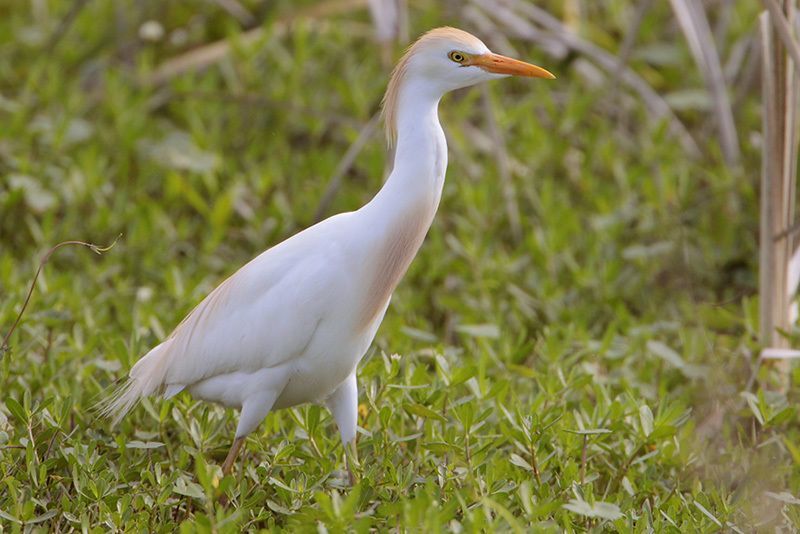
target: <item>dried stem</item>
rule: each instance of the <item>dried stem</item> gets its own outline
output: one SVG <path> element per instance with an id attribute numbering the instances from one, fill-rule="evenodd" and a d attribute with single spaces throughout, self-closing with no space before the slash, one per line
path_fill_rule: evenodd
<path id="1" fill-rule="evenodd" d="M 15 321 L 0 345 L 0 359 L 9 350 L 8 341 L 20 322 L 23 315 L 31 299 L 38 278 L 44 266 L 55 251 L 64 246 L 71 245 L 77 245 L 87 247 L 97 254 L 101 254 L 111 249 L 123 234 L 120 234 L 110 245 L 103 247 L 87 242 L 72 240 L 60 242 L 51 248 L 42 256 L 26 297 L 22 307 Z"/>
<path id="2" fill-rule="evenodd" d="M 508 152 L 502 131 L 497 122 L 491 99 L 488 85 L 484 84 L 482 88 L 482 97 L 484 112 L 486 118 L 489 134 L 493 140 L 494 148 L 493 152 L 496 158 L 498 172 L 500 179 L 505 206 L 511 232 L 515 241 L 519 242 L 522 238 L 521 219 L 519 206 L 517 202 L 517 193 L 511 172 Z"/>
<path id="3" fill-rule="evenodd" d="M 778 4 L 777 0 L 762 0 L 769 11 L 773 26 L 787 51 L 791 56 L 795 63 L 797 68 L 800 68 L 800 47 L 791 34 L 790 23 Z"/>
<path id="4" fill-rule="evenodd" d="M 156 69 L 142 80 L 143 85 L 147 86 L 160 85 L 181 74 L 201 70 L 221 61 L 228 56 L 233 48 L 233 42 L 237 42 L 244 46 L 250 45 L 257 42 L 266 35 L 265 27 L 257 27 L 237 35 L 235 40 L 224 39 L 192 49 L 159 65 Z M 279 35 L 285 34 L 290 28 L 292 23 L 300 19 L 313 20 L 324 19 L 333 15 L 365 7 L 367 0 L 327 0 L 319 3 L 311 8 L 305 9 L 277 21 L 268 28 L 271 33 Z"/>
<path id="5" fill-rule="evenodd" d="M 508 34 L 537 43 L 547 52 L 554 53 L 557 45 L 581 54 L 608 73 L 617 77 L 621 83 L 639 95 L 646 107 L 655 118 L 666 120 L 672 133 L 677 137 L 687 154 L 693 157 L 699 156 L 701 152 L 696 142 L 686 127 L 675 114 L 669 104 L 644 79 L 631 69 L 626 67 L 621 69 L 618 57 L 589 42 L 573 32 L 559 20 L 534 4 L 517 0 L 472 0 L 472 4 L 480 8 L 484 16 L 491 17 L 501 23 Z M 547 29 L 541 31 L 536 25 Z"/>
<path id="6" fill-rule="evenodd" d="M 380 120 L 380 112 L 376 112 L 372 117 L 361 129 L 358 136 L 349 147 L 340 161 L 328 182 L 326 189 L 314 215 L 314 221 L 319 222 L 324 216 L 334 199 L 341 185 L 342 180 L 347 173 L 352 167 L 356 159 L 366 144 L 372 137 L 376 131 Z"/>
<path id="7" fill-rule="evenodd" d="M 722 151 L 727 165 L 735 166 L 740 159 L 739 143 L 731 106 L 727 91 L 726 82 L 712 31 L 705 10 L 702 5 L 694 0 L 671 0 L 672 7 L 687 41 L 698 68 L 704 79 L 712 101 L 717 120 L 717 128 L 719 132 Z"/>
<path id="8" fill-rule="evenodd" d="M 55 47 L 64 36 L 72 25 L 77 17 L 88 2 L 88 0 L 74 0 L 69 10 L 59 23 L 52 35 L 51 35 L 46 47 L 49 52 L 52 52 Z"/>
<path id="9" fill-rule="evenodd" d="M 538 484 L 541 484 L 541 480 L 536 454 L 536 446 L 532 438 L 529 442 L 529 452 L 531 459 L 531 465 L 533 472 Z"/>
<path id="10" fill-rule="evenodd" d="M 586 463 L 587 457 L 588 435 L 584 434 L 583 439 L 581 458 L 580 479 L 581 485 L 585 484 Z"/>
<path id="11" fill-rule="evenodd" d="M 798 85 L 794 65 L 791 57 L 796 46 L 789 29 L 794 21 L 794 7 L 791 1 L 783 2 L 782 11 L 774 1 L 765 0 L 770 13 L 764 12 L 760 17 L 763 59 L 762 88 L 763 112 L 763 137 L 761 197 L 760 248 L 760 322 L 762 343 L 765 347 L 781 349 L 788 348 L 788 341 L 780 332 L 789 330 L 791 325 L 790 306 L 796 288 L 789 286 L 789 263 L 793 253 L 792 223 L 794 218 L 798 145 L 797 126 Z M 789 362 L 784 360 L 776 363 L 779 374 L 779 388 L 786 389 L 789 381 Z"/>

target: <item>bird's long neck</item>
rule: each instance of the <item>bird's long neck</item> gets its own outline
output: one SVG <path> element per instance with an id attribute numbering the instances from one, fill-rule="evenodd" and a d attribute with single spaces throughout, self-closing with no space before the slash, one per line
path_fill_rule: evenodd
<path id="1" fill-rule="evenodd" d="M 441 95 L 409 79 L 401 88 L 395 106 L 396 148 L 393 169 L 383 187 L 370 203 L 370 208 L 380 212 L 382 220 L 392 220 L 388 215 L 399 215 L 402 219 L 395 222 L 406 224 L 413 222 L 406 219 L 413 214 L 425 220 L 424 234 L 428 228 L 438 207 L 442 191 L 447 163 L 447 149 L 445 137 L 438 119 L 438 105 Z"/>
<path id="2" fill-rule="evenodd" d="M 441 196 L 447 162 L 447 151 L 445 137 L 438 120 L 438 105 L 441 95 L 426 91 L 412 83 L 407 83 L 401 89 L 396 103 L 397 141 L 393 170 L 377 195 L 361 210 L 363 217 L 362 223 L 369 226 L 366 232 L 376 245 L 372 249 L 365 304 L 359 323 L 366 328 L 379 316 L 421 245 L 435 215 Z"/>

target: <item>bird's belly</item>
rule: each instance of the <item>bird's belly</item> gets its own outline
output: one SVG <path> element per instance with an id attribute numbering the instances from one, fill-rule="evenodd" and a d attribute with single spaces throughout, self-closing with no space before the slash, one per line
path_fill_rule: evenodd
<path id="1" fill-rule="evenodd" d="M 196 398 L 219 403 L 227 407 L 240 408 L 249 398 L 258 397 L 265 390 L 271 389 L 278 392 L 289 376 L 289 370 L 284 366 L 276 368 L 266 368 L 250 372 L 238 371 L 216 375 L 193 384 L 188 387 L 189 392 Z"/>
<path id="2" fill-rule="evenodd" d="M 286 408 L 302 404 L 321 401 L 330 395 L 349 375 L 352 370 L 344 367 L 327 369 L 321 368 L 311 371 L 304 369 L 295 370 L 282 392 L 275 403 L 274 409 Z M 324 370 L 328 372 L 319 372 Z"/>
<path id="3" fill-rule="evenodd" d="M 281 391 L 272 409 L 286 408 L 305 403 L 322 401 L 335 391 L 355 369 L 369 347 L 383 318 L 388 302 L 366 330 L 356 331 L 348 324 L 332 324 L 315 332 L 309 344 L 302 353 L 286 360 L 280 366 L 249 371 L 237 371 L 214 376 L 190 385 L 187 389 L 197 398 L 222 404 L 229 407 L 240 408 L 249 397 L 258 396 L 263 389 L 274 388 Z"/>
<path id="4" fill-rule="evenodd" d="M 354 350 L 341 350 L 329 351 L 317 358 L 311 357 L 301 359 L 293 363 L 288 380 L 282 392 L 275 403 L 275 409 L 284 408 L 310 402 L 318 402 L 329 396 L 354 370 L 358 362 L 366 350 L 366 346 L 359 352 L 356 347 L 346 347 Z"/>
<path id="5" fill-rule="evenodd" d="M 345 334 L 349 329 L 335 329 L 331 332 L 316 337 L 304 355 L 293 362 L 290 376 L 284 389 L 274 405 L 276 409 L 289 407 L 309 402 L 320 402 L 333 393 L 355 369 L 369 347 L 383 318 L 385 308 L 367 329 L 355 335 Z"/>

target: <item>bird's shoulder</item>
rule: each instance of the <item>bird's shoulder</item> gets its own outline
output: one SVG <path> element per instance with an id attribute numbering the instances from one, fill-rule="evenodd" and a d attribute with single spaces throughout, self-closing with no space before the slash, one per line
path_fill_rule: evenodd
<path id="1" fill-rule="evenodd" d="M 213 290 L 189 313 L 168 338 L 165 355 L 170 360 L 167 378 L 170 382 L 189 383 L 233 369 L 255 369 L 278 365 L 288 356 L 307 344 L 317 327 L 335 310 L 347 282 L 345 260 L 348 254 L 341 227 L 347 224 L 348 214 L 340 214 L 299 233 L 266 251 L 247 263 Z"/>

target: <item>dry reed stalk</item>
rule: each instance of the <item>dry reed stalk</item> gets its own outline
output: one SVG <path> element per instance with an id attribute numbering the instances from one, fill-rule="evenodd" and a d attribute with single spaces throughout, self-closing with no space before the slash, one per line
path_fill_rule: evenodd
<path id="1" fill-rule="evenodd" d="M 155 86 L 163 84 L 179 75 L 204 69 L 225 59 L 232 52 L 234 40 L 230 40 L 226 38 L 188 51 L 161 64 L 141 81 L 144 86 Z M 297 12 L 285 18 L 274 22 L 270 29 L 275 35 L 283 35 L 290 29 L 291 24 L 300 20 L 315 21 L 324 20 L 335 15 L 365 7 L 368 0 L 326 0 L 312 7 Z M 265 34 L 265 28 L 260 26 L 244 32 L 236 37 L 234 41 L 243 46 L 249 46 L 263 38 Z"/>
<path id="2" fill-rule="evenodd" d="M 50 248 L 41 258 L 25 299 L 17 316 L 14 322 L 0 343 L 0 359 L 10 350 L 9 341 L 13 333 L 19 324 L 23 316 L 32 297 L 38 279 L 44 267 L 47 263 L 52 255 L 60 248 L 66 246 L 74 245 L 86 247 L 98 254 L 102 254 L 113 248 L 122 235 L 121 233 L 109 246 L 102 247 L 95 244 L 76 240 L 70 240 L 61 242 Z"/>
<path id="3" fill-rule="evenodd" d="M 784 0 L 780 6 L 773 0 L 764 0 L 770 11 L 760 14 L 763 70 L 762 74 L 763 130 L 760 233 L 760 325 L 762 344 L 767 347 L 760 357 L 768 359 L 778 359 L 775 365 L 778 372 L 779 388 L 785 390 L 789 382 L 789 358 L 796 358 L 800 353 L 789 350 L 789 340 L 780 332 L 789 332 L 792 326 L 791 305 L 796 288 L 796 276 L 789 275 L 795 240 L 794 232 L 787 232 L 793 225 L 795 210 L 798 147 L 798 80 L 795 72 L 796 66 L 791 58 L 793 41 L 786 31 L 794 24 L 795 14 L 794 0 Z"/>
<path id="4" fill-rule="evenodd" d="M 395 43 L 408 43 L 408 9 L 406 0 L 367 0 L 375 32 L 375 38 L 381 48 L 381 58 L 385 69 L 390 69 L 393 62 L 393 50 Z"/>
<path id="5" fill-rule="evenodd" d="M 349 147 L 338 164 L 333 174 L 329 180 L 324 193 L 315 212 L 313 219 L 315 223 L 321 221 L 324 217 L 338 192 L 341 186 L 343 178 L 351 169 L 356 159 L 368 142 L 378 130 L 378 126 L 380 122 L 380 112 L 375 112 L 371 118 L 361 129 L 358 136 Z"/>
<path id="6" fill-rule="evenodd" d="M 498 123 L 493 106 L 489 86 L 485 84 L 481 87 L 482 93 L 482 103 L 488 131 L 493 141 L 493 153 L 495 158 L 503 196 L 506 214 L 508 219 L 510 230 L 515 242 L 519 242 L 522 238 L 522 228 L 520 210 L 517 200 L 517 193 L 511 170 L 510 160 L 507 147 L 502 130 Z"/>
<path id="7" fill-rule="evenodd" d="M 670 0 L 674 12 L 711 97 L 716 118 L 721 147 L 726 164 L 732 167 L 737 165 L 740 159 L 739 143 L 731 105 L 728 95 L 726 81 L 714 38 L 705 10 L 699 0 Z"/>
<path id="8" fill-rule="evenodd" d="M 616 78 L 620 83 L 639 95 L 646 108 L 656 120 L 666 120 L 669 128 L 679 141 L 687 154 L 692 157 L 697 157 L 702 153 L 686 127 L 675 114 L 669 104 L 644 79 L 631 69 L 621 64 L 618 57 L 586 40 L 573 32 L 559 20 L 543 9 L 522 0 L 472 0 L 472 5 L 478 8 L 483 15 L 496 20 L 506 34 L 522 39 L 535 42 L 548 54 L 559 57 L 562 51 L 572 50 L 585 57 L 600 68 Z"/>

